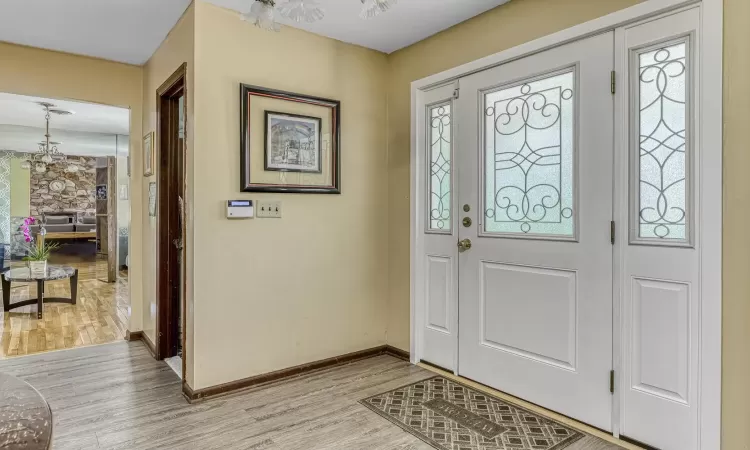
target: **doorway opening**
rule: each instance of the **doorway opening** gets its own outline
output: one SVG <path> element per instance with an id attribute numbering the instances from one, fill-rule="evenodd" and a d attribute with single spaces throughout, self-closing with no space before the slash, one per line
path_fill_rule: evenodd
<path id="1" fill-rule="evenodd" d="M 185 362 L 182 357 L 184 342 L 184 267 L 183 263 L 185 255 L 184 238 L 185 223 L 184 217 L 186 142 L 185 138 L 186 124 L 185 116 L 186 100 L 186 66 L 184 63 L 157 91 L 157 128 L 159 149 L 157 165 L 157 266 L 160 272 L 157 279 L 156 350 L 156 359 L 166 359 L 168 363 L 183 378 Z"/>
<path id="2" fill-rule="evenodd" d="M 0 190 L 0 274 L 3 290 L 2 321 L 0 325 L 0 358 L 28 355 L 47 351 L 110 343 L 123 339 L 129 326 L 130 302 L 128 283 L 130 210 L 129 149 L 130 111 L 126 108 L 0 92 L 0 185 L 6 188 Z M 46 271 L 31 275 L 28 258 L 46 260 Z M 36 252 L 40 248 L 49 250 L 48 254 Z"/>
<path id="3" fill-rule="evenodd" d="M 701 374 L 719 372 L 720 364 L 705 357 L 701 348 L 720 350 L 720 323 L 712 319 L 720 309 L 720 295 L 705 286 L 720 286 L 720 266 L 708 262 L 719 256 L 721 214 L 706 214 L 706 205 L 721 205 L 720 127 L 706 101 L 718 96 L 701 48 L 711 33 L 702 31 L 701 4 L 655 18 L 634 15 L 629 23 L 613 23 L 572 39 L 568 29 L 534 50 L 516 48 L 493 56 L 484 70 L 468 64 L 414 83 L 412 201 L 412 361 L 429 361 L 465 377 L 618 435 L 659 448 L 716 448 L 701 437 L 709 427 L 716 436 L 717 424 L 704 421 L 720 405 L 711 380 Z M 663 432 L 672 429 L 685 430 L 679 434 Z"/>

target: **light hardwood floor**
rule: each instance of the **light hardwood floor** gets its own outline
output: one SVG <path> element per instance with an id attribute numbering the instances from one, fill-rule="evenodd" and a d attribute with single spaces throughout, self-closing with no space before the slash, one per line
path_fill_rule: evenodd
<path id="1" fill-rule="evenodd" d="M 127 272 L 120 272 L 117 283 L 109 283 L 98 280 L 106 273 L 106 261 L 65 263 L 79 269 L 78 301 L 76 305 L 53 303 L 44 304 L 44 319 L 37 320 L 36 304 L 4 312 L 0 327 L 0 358 L 31 354 L 51 350 L 57 350 L 112 342 L 123 339 L 128 326 L 129 300 L 127 277 Z M 28 298 L 36 298 L 36 283 L 13 283 L 11 290 L 11 303 Z M 69 279 L 45 282 L 45 295 L 52 297 L 70 297 Z"/>
<path id="2" fill-rule="evenodd" d="M 186 403 L 180 392 L 180 380 L 165 363 L 154 360 L 140 342 L 124 342 L 1 360 L 0 370 L 22 378 L 38 389 L 51 405 L 54 422 L 53 449 L 202 449 L 367 450 L 428 450 L 432 448 L 359 404 L 357 400 L 430 377 L 434 373 L 390 356 L 381 356 L 310 374 L 290 380 L 191 405 Z M 565 450 L 614 450 L 620 447 L 588 435 Z"/>

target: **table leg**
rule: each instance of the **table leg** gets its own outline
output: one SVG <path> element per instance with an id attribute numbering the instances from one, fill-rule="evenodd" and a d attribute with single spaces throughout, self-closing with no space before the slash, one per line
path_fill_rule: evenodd
<path id="1" fill-rule="evenodd" d="M 38 303 L 38 319 L 42 320 L 43 316 L 43 309 L 44 287 L 44 282 L 43 280 L 39 280 L 37 281 Z"/>
<path id="2" fill-rule="evenodd" d="M 74 273 L 71 277 L 70 280 L 70 284 L 71 296 L 72 304 L 75 305 L 77 301 L 77 293 L 78 273 L 78 269 L 75 269 Z"/>
<path id="3" fill-rule="evenodd" d="M 11 286 L 11 282 L 7 280 L 4 275 L 0 274 L 0 278 L 2 278 L 3 302 L 4 311 L 8 313 L 10 306 Z"/>

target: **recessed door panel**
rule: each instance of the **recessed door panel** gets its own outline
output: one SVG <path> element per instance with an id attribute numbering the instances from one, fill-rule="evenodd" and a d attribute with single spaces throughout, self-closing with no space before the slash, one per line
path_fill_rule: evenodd
<path id="1" fill-rule="evenodd" d="M 631 387 L 642 392 L 678 402 L 688 404 L 688 384 L 690 360 L 690 289 L 688 284 L 675 282 L 637 278 L 632 280 L 633 334 Z"/>
<path id="2" fill-rule="evenodd" d="M 452 262 L 450 257 L 444 257 L 431 255 L 427 257 L 427 284 L 426 288 L 427 314 L 428 319 L 427 326 L 436 330 L 450 333 L 450 309 L 450 301 L 449 297 L 452 290 L 451 286 L 453 282 L 452 278 L 453 272 L 451 267 Z"/>
<path id="3" fill-rule="evenodd" d="M 520 357 L 570 370 L 575 370 L 576 350 L 576 273 L 572 271 L 485 262 L 480 262 L 482 317 L 482 344 Z"/>

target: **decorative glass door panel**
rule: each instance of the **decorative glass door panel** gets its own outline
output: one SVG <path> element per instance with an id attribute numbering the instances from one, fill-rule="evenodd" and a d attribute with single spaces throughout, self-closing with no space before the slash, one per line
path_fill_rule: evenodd
<path id="1" fill-rule="evenodd" d="M 575 67 L 547 75 L 484 93 L 484 232 L 522 236 L 565 238 L 575 238 L 575 185 Z"/>
<path id="2" fill-rule="evenodd" d="M 632 185 L 638 191 L 634 196 L 637 200 L 637 239 L 646 240 L 658 243 L 688 241 L 689 211 L 687 207 L 688 195 L 689 151 L 687 129 L 689 67 L 688 62 L 688 43 L 685 39 L 680 42 L 667 43 L 638 53 L 635 67 L 637 71 L 636 93 L 638 101 L 637 120 L 633 122 L 638 126 L 638 160 L 635 166 L 638 181 Z"/>
<path id="3" fill-rule="evenodd" d="M 436 232 L 451 232 L 451 181 L 452 177 L 451 164 L 452 160 L 451 149 L 451 103 L 445 103 L 429 107 L 427 116 L 429 175 L 428 173 L 429 187 L 429 193 L 428 230 Z"/>

